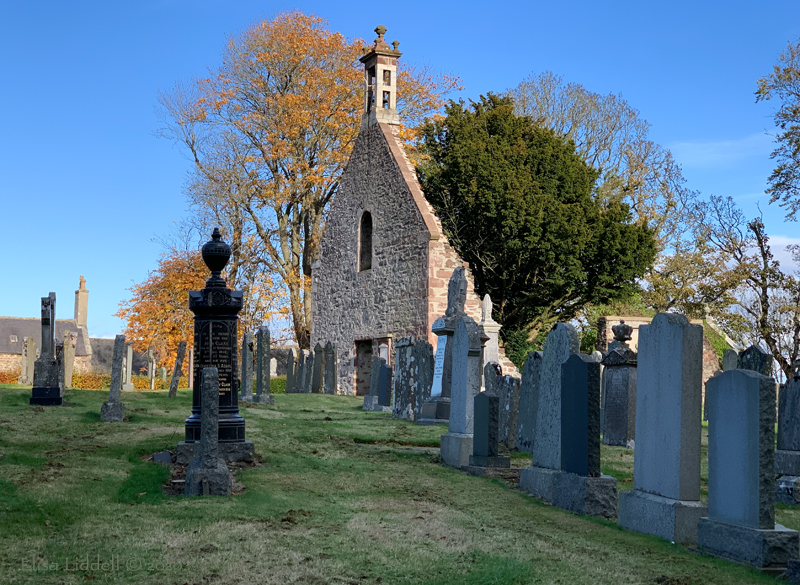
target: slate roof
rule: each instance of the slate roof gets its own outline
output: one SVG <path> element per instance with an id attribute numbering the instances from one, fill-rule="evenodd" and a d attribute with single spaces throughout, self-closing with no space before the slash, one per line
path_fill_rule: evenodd
<path id="1" fill-rule="evenodd" d="M 21 355 L 25 337 L 32 337 L 37 345 L 37 349 L 41 349 L 41 318 L 0 317 L 0 354 L 14 354 Z M 56 331 L 55 335 L 56 341 L 63 341 L 64 333 L 70 331 L 77 333 L 76 356 L 83 356 L 88 355 L 86 340 L 84 334 L 85 330 L 80 330 L 75 319 L 56 319 Z M 15 335 L 17 341 L 11 341 Z"/>
<path id="2" fill-rule="evenodd" d="M 113 350 L 115 339 L 91 338 L 92 355 L 91 366 L 93 372 L 110 374 L 113 357 Z M 146 353 L 133 352 L 132 375 L 139 375 L 143 373 L 142 368 L 146 371 L 147 361 Z M 170 376 L 172 371 L 169 371 Z"/>

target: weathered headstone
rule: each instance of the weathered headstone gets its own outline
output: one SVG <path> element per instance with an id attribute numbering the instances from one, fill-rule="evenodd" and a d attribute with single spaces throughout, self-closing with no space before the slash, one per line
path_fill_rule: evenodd
<path id="1" fill-rule="evenodd" d="M 572 354 L 561 367 L 561 470 L 554 478 L 552 500 L 553 505 L 576 513 L 601 516 L 611 518 L 617 516 L 617 483 L 615 479 L 600 473 L 600 423 L 599 418 L 600 364 L 595 357 L 583 354 Z"/>
<path id="2" fill-rule="evenodd" d="M 133 354 L 133 349 L 131 345 L 126 345 L 126 352 L 125 367 L 123 371 L 123 378 L 122 391 L 130 391 L 134 390 L 134 385 L 132 382 Z"/>
<path id="3" fill-rule="evenodd" d="M 800 377 L 795 376 L 787 381 L 782 387 L 779 395 L 778 418 L 777 449 L 775 453 L 775 472 L 778 477 L 776 481 L 776 501 L 788 505 L 800 505 Z"/>
<path id="4" fill-rule="evenodd" d="M 230 247 L 222 241 L 219 231 L 216 227 L 211 238 L 202 248 L 202 259 L 212 273 L 203 290 L 189 292 L 189 308 L 194 314 L 194 333 L 195 365 L 192 410 L 185 424 L 185 441 L 178 445 L 178 462 L 184 461 L 201 437 L 202 405 L 203 390 L 199 374 L 206 368 L 217 368 L 219 416 L 218 432 L 221 452 L 226 461 L 253 461 L 255 456 L 253 442 L 245 440 L 245 420 L 239 415 L 237 378 L 238 360 L 238 314 L 244 305 L 242 292 L 229 289 L 220 274 L 231 256 Z"/>
<path id="5" fill-rule="evenodd" d="M 312 377 L 311 378 L 311 393 L 321 393 L 322 389 L 322 382 L 324 362 L 324 347 L 318 342 L 315 346 L 313 351 L 314 353 Z"/>
<path id="6" fill-rule="evenodd" d="M 219 396 L 220 392 L 218 372 L 216 367 L 205 367 L 201 372 L 202 406 L 201 431 L 193 457 L 186 471 L 185 486 L 185 495 L 189 496 L 208 495 L 230 495 L 232 487 L 232 476 L 219 449 Z"/>
<path id="7" fill-rule="evenodd" d="M 65 389 L 65 373 L 64 350 L 64 345 L 63 341 L 56 341 L 55 350 L 56 359 L 58 370 L 58 382 L 60 394 L 63 398 Z"/>
<path id="8" fill-rule="evenodd" d="M 564 323 L 556 323 L 547 337 L 540 366 L 539 391 L 534 437 L 532 466 L 523 469 L 520 474 L 520 486 L 532 494 L 548 501 L 553 500 L 553 483 L 555 475 L 561 468 L 561 379 L 561 366 L 571 355 L 579 352 L 579 343 L 577 331 L 572 325 Z"/>
<path id="9" fill-rule="evenodd" d="M 301 391 L 303 393 L 311 393 L 312 382 L 314 367 L 315 356 L 313 351 L 304 351 L 306 356 L 306 360 L 303 375 L 303 383 Z"/>
<path id="10" fill-rule="evenodd" d="M 376 409 L 378 405 L 378 399 L 379 381 L 381 370 L 381 366 L 386 364 L 385 358 L 377 357 L 373 357 L 370 378 L 370 387 L 369 394 L 364 396 L 363 401 L 363 409 L 368 411 L 379 410 L 383 409 Z"/>
<path id="11" fill-rule="evenodd" d="M 775 523 L 774 498 L 774 470 L 775 381 L 750 369 L 739 368 L 711 378 L 706 385 L 709 405 L 708 462 L 708 517 L 700 518 L 697 530 L 698 548 L 704 552 L 763 568 L 785 567 L 790 559 L 797 558 L 800 539 L 797 532 Z"/>
<path id="12" fill-rule="evenodd" d="M 240 383 L 241 387 L 239 400 L 242 402 L 251 402 L 253 399 L 253 352 L 254 346 L 251 332 L 244 332 L 242 336 L 241 361 L 241 368 Z"/>
<path id="13" fill-rule="evenodd" d="M 487 392 L 479 392 L 473 399 L 474 403 L 473 407 L 474 417 L 473 451 L 469 458 L 469 467 L 499 467 L 506 468 L 510 467 L 510 457 L 499 455 L 498 446 L 499 411 L 500 407 L 498 397 Z"/>
<path id="14" fill-rule="evenodd" d="M 473 449 L 473 419 L 474 397 L 480 391 L 482 376 L 482 362 L 481 357 L 482 343 L 486 340 L 475 321 L 467 317 L 462 317 L 456 326 L 452 347 L 452 377 L 449 424 L 447 433 L 440 437 L 440 452 L 442 459 L 446 464 L 460 468 L 469 464 L 469 457 Z"/>
<path id="15" fill-rule="evenodd" d="M 773 372 L 773 359 L 770 353 L 766 352 L 758 345 L 752 345 L 738 355 L 737 369 L 748 370 L 757 372 L 767 377 L 771 377 Z"/>
<path id="16" fill-rule="evenodd" d="M 385 411 L 391 411 L 392 401 L 392 388 L 393 376 L 392 367 L 385 364 L 381 364 L 378 383 L 378 405 Z"/>
<path id="17" fill-rule="evenodd" d="M 501 329 L 501 325 L 492 319 L 492 314 L 493 308 L 490 296 L 485 294 L 482 303 L 482 316 L 480 324 L 482 331 L 487 335 L 488 339 L 485 344 L 484 349 L 482 369 L 489 363 L 499 363 L 499 333 Z"/>
<path id="18" fill-rule="evenodd" d="M 125 348 L 125 335 L 116 335 L 113 349 L 109 399 L 101 406 L 101 420 L 108 422 L 122 422 L 124 418 L 124 406 L 121 402 L 120 397 L 122 382 L 122 365 L 123 355 Z"/>
<path id="19" fill-rule="evenodd" d="M 524 363 L 520 385 L 520 392 L 517 433 L 517 449 L 523 452 L 533 454 L 534 431 L 538 407 L 540 375 L 541 375 L 542 353 L 535 351 L 529 353 Z"/>
<path id="20" fill-rule="evenodd" d="M 194 370 L 195 372 L 194 365 L 194 347 L 190 347 L 188 354 L 188 384 L 190 388 L 194 388 Z"/>
<path id="21" fill-rule="evenodd" d="M 269 405 L 274 405 L 274 398 L 271 393 L 270 376 L 267 367 L 271 359 L 270 341 L 270 333 L 267 326 L 260 326 L 257 332 L 256 347 L 257 356 L 256 361 L 256 394 L 252 401 L 257 403 Z"/>
<path id="22" fill-rule="evenodd" d="M 501 449 L 509 451 L 516 450 L 520 391 L 520 378 L 498 374 L 502 370 L 497 362 L 485 363 L 483 376 L 485 393 L 499 397 L 498 441 Z"/>
<path id="23" fill-rule="evenodd" d="M 637 354 L 629 348 L 627 342 L 631 337 L 632 327 L 623 323 L 612 328 L 617 343 L 614 349 L 610 349 L 602 362 L 604 366 L 603 417 L 602 427 L 604 444 L 633 448 L 635 436 L 636 393 L 637 373 Z"/>
<path id="24" fill-rule="evenodd" d="M 150 390 L 154 390 L 155 386 L 156 364 L 153 349 L 149 348 L 146 355 L 147 372 L 149 383 Z"/>
<path id="25" fill-rule="evenodd" d="M 295 393 L 296 378 L 295 365 L 295 359 L 294 350 L 290 349 L 288 353 L 287 360 L 286 394 Z"/>
<path id="26" fill-rule="evenodd" d="M 157 373 L 158 377 L 161 382 L 166 382 L 167 376 L 167 370 L 165 367 L 161 366 L 157 368 Z"/>
<path id="27" fill-rule="evenodd" d="M 733 370 L 738 368 L 739 355 L 737 351 L 733 349 L 729 349 L 724 352 L 723 357 L 723 371 L 728 371 Z"/>
<path id="28" fill-rule="evenodd" d="M 184 356 L 185 358 L 186 346 L 186 341 L 180 341 L 178 346 L 176 359 L 170 383 L 169 396 L 173 397 L 177 396 L 177 391 L 182 371 Z"/>
<path id="29" fill-rule="evenodd" d="M 324 371 L 324 393 L 332 395 L 336 394 L 337 383 L 338 361 L 336 350 L 336 346 L 329 342 L 327 342 L 325 346 Z"/>
<path id="30" fill-rule="evenodd" d="M 417 340 L 412 347 L 412 360 L 410 365 L 412 370 L 412 389 L 414 420 L 419 420 L 421 417 L 423 405 L 430 401 L 434 370 L 434 360 L 433 349 L 430 343 L 425 340 Z"/>
<path id="31" fill-rule="evenodd" d="M 33 384 L 34 365 L 36 360 L 36 344 L 32 337 L 25 337 L 24 339 L 22 353 L 22 365 L 21 374 L 18 380 L 18 384 L 23 385 L 29 385 Z"/>
<path id="32" fill-rule="evenodd" d="M 649 324 L 639 326 L 637 391 L 634 468 L 634 489 L 619 495 L 619 523 L 624 527 L 640 532 L 653 534 L 677 543 L 696 543 L 698 518 L 706 515 L 707 507 L 700 502 L 701 393 L 702 376 L 703 326 L 690 324 L 685 315 L 660 313 Z"/>
<path id="33" fill-rule="evenodd" d="M 55 308 L 56 296 L 52 291 L 48 296 L 41 299 L 41 321 L 42 333 L 41 340 L 42 344 L 39 357 L 34 363 L 32 395 L 30 399 L 30 405 L 62 405 L 62 398 L 59 385 L 59 369 L 55 354 Z"/>
<path id="34" fill-rule="evenodd" d="M 269 360 L 269 374 L 270 378 L 274 378 L 277 377 L 277 359 L 273 357 Z"/>
<path id="35" fill-rule="evenodd" d="M 413 419 L 414 411 L 413 412 L 411 389 L 411 365 L 413 346 L 413 338 L 405 337 L 397 341 L 395 345 L 395 355 L 394 378 L 393 384 L 394 390 L 394 397 L 392 415 L 396 418 Z"/>
<path id="36" fill-rule="evenodd" d="M 74 370 L 74 363 L 77 344 L 77 336 L 76 332 L 66 331 L 64 333 L 64 388 L 71 389 Z"/>
<path id="37" fill-rule="evenodd" d="M 300 348 L 295 373 L 295 383 L 294 392 L 299 393 L 305 393 L 306 365 L 306 351 L 301 349 Z"/>

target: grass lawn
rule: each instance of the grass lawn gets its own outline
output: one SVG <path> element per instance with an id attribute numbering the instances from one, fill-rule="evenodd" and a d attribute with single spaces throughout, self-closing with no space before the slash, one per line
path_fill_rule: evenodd
<path id="1" fill-rule="evenodd" d="M 275 407 L 249 405 L 241 411 L 261 462 L 236 472 L 242 493 L 229 497 L 188 498 L 166 495 L 161 486 L 170 479 L 166 468 L 145 460 L 153 453 L 176 445 L 183 435 L 183 422 L 190 412 L 191 396 L 186 389 L 170 400 L 165 391 L 123 393 L 127 417 L 125 423 L 101 423 L 98 413 L 107 391 L 70 390 L 62 407 L 30 407 L 30 388 L 0 385 L 0 583 L 71 584 L 75 583 L 208 584 L 372 584 L 517 584 L 538 583 L 687 585 L 778 582 L 753 570 L 691 552 L 657 538 L 624 531 L 612 522 L 580 517 L 553 508 L 500 481 L 469 476 L 441 464 L 436 450 L 443 427 L 424 427 L 361 409 L 361 398 L 318 395 L 275 395 Z M 621 490 L 630 489 L 633 457 L 627 449 L 603 448 L 603 471 L 619 478 Z M 781 508 L 776 520 L 791 528 L 800 529 L 800 512 Z M 514 456 L 513 466 L 529 465 L 530 457 Z"/>

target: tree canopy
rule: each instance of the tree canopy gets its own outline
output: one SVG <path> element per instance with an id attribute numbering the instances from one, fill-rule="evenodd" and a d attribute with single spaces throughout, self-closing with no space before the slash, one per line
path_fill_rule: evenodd
<path id="1" fill-rule="evenodd" d="M 645 225 L 632 223 L 629 206 L 618 200 L 600 201 L 592 191 L 598 173 L 581 159 L 572 141 L 556 135 L 552 130 L 538 127 L 530 117 L 516 115 L 512 99 L 490 94 L 467 106 L 464 102 L 449 102 L 445 118 L 424 125 L 421 144 L 426 159 L 416 168 L 425 194 L 437 212 L 450 242 L 473 269 L 477 293 L 491 295 L 495 309 L 494 317 L 508 330 L 523 330 L 530 336 L 557 319 L 571 319 L 586 303 L 604 303 L 630 293 L 655 259 L 655 244 L 652 230 Z"/>

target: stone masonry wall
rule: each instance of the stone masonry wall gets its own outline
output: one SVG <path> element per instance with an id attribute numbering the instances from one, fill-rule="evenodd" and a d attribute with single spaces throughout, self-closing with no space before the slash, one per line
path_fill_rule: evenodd
<path id="1" fill-rule="evenodd" d="M 7 354 L 3 353 L 5 354 L 0 354 L 0 371 L 6 372 L 15 371 L 21 371 L 22 365 L 22 354 Z"/>

